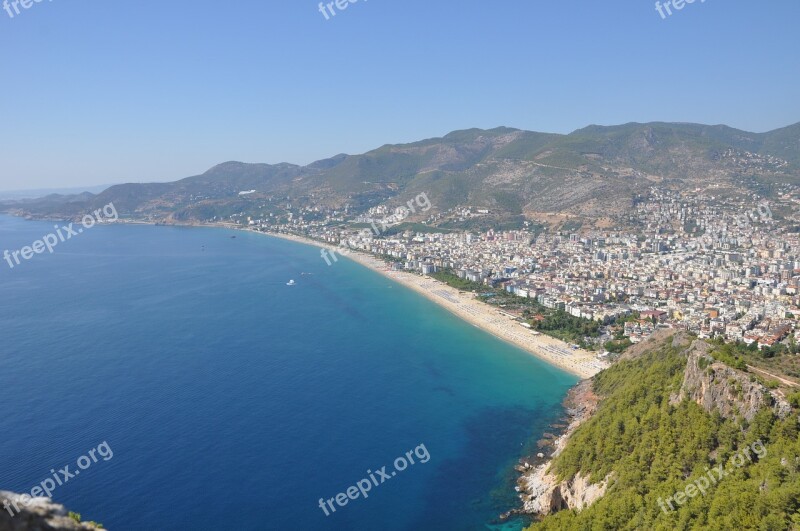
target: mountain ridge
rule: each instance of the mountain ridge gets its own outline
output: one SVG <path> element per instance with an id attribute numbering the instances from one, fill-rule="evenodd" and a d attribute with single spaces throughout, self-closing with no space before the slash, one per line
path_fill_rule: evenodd
<path id="1" fill-rule="evenodd" d="M 123 216 L 140 219 L 204 221 L 224 218 L 234 212 L 250 211 L 254 202 L 286 202 L 299 208 L 356 213 L 381 205 L 393 207 L 425 192 L 434 204 L 434 215 L 462 207 L 489 209 L 498 221 L 513 219 L 540 220 L 549 216 L 567 216 L 594 220 L 629 209 L 636 196 L 656 185 L 676 190 L 712 185 L 726 193 L 767 193 L 781 183 L 800 184 L 800 122 L 765 133 L 753 133 L 722 125 L 658 122 L 611 125 L 590 125 L 567 134 L 534 132 L 502 126 L 490 129 L 473 128 L 453 131 L 443 136 L 401 144 L 386 144 L 361 154 L 340 154 L 302 166 L 285 162 L 275 164 L 226 161 L 201 174 L 166 183 L 132 183 L 115 185 L 96 195 L 0 202 L 0 209 L 35 216 L 73 216 L 113 201 Z M 257 192 L 245 198 L 238 193 L 252 190 Z"/>

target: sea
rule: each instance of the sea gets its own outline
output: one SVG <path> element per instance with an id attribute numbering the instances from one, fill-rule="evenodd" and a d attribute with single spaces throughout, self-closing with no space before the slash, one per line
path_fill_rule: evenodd
<path id="1" fill-rule="evenodd" d="M 314 247 L 249 232 L 222 229 L 115 224 L 94 226 L 17 265 L 0 260 L 0 490 L 27 492 L 44 485 L 58 503 L 111 530 L 521 530 L 524 520 L 497 523 L 497 516 L 517 506 L 514 466 L 521 457 L 536 452 L 535 441 L 562 415 L 562 399 L 578 379 L 470 325 L 416 293 L 346 258 L 329 266 Z M 66 223 L 0 217 L 0 252 L 29 246 Z"/>

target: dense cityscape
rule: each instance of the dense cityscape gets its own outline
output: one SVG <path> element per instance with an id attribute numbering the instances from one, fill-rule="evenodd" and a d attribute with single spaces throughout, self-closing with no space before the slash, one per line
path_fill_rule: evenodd
<path id="1" fill-rule="evenodd" d="M 798 332 L 795 321 L 800 313 L 798 286 L 800 263 L 800 237 L 791 228 L 792 217 L 778 217 L 776 212 L 790 212 L 797 202 L 794 189 L 787 187 L 773 203 L 754 196 L 736 199 L 715 196 L 708 190 L 678 194 L 653 188 L 648 197 L 641 198 L 623 222 L 625 230 L 542 231 L 520 230 L 475 232 L 397 231 L 381 230 L 398 226 L 407 212 L 385 206 L 373 208 L 368 213 L 352 217 L 350 226 L 341 222 L 347 218 L 338 212 L 306 222 L 303 215 L 290 215 L 283 224 L 260 219 L 239 219 L 257 230 L 294 233 L 327 242 L 341 254 L 353 249 L 388 258 L 396 269 L 429 275 L 446 270 L 468 281 L 498 287 L 521 298 L 534 299 L 545 308 L 562 310 L 572 316 L 605 324 L 634 315 L 624 323 L 624 336 L 632 343 L 638 343 L 660 327 L 680 328 L 704 338 L 718 337 L 764 348 L 792 339 Z M 464 207 L 452 213 L 462 217 L 487 215 L 487 209 Z M 442 213 L 428 220 L 432 224 Z"/>

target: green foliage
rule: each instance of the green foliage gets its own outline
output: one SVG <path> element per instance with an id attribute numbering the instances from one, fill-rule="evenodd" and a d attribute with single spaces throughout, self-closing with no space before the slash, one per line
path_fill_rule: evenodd
<path id="1" fill-rule="evenodd" d="M 554 471 L 562 478 L 572 477 L 582 470 L 592 470 L 592 481 L 600 481 L 608 474 L 619 460 L 624 458 L 650 429 L 657 427 L 657 411 L 654 407 L 667 403 L 670 391 L 676 389 L 682 376 L 685 361 L 677 356 L 658 352 L 640 357 L 633 361 L 616 365 L 598 375 L 594 380 L 595 391 L 606 398 L 597 414 L 576 432 L 565 450 L 554 463 Z"/>
<path id="2" fill-rule="evenodd" d="M 464 291 L 476 291 L 483 294 L 480 298 L 483 302 L 524 308 L 523 314 L 533 329 L 566 342 L 574 343 L 584 348 L 591 347 L 585 343 L 585 337 L 599 337 L 601 324 L 595 321 L 573 316 L 562 310 L 548 309 L 538 303 L 535 299 L 519 297 L 500 288 L 491 288 L 479 283 L 460 278 L 450 270 L 443 270 L 430 275 L 434 278 L 456 289 Z M 541 315 L 543 320 L 530 319 L 534 315 Z M 615 350 L 615 353 L 625 349 L 631 342 L 622 345 L 622 350 Z"/>
<path id="3" fill-rule="evenodd" d="M 722 362 L 732 367 L 743 371 L 747 371 L 747 362 L 740 357 L 742 346 L 738 344 L 724 344 L 720 345 L 711 352 L 712 357 L 717 360 Z"/>
<path id="4" fill-rule="evenodd" d="M 543 320 L 530 322 L 534 329 L 568 342 L 577 342 L 582 341 L 584 337 L 599 337 L 601 324 L 596 321 L 575 317 L 562 310 L 555 310 L 545 314 Z"/>
<path id="5" fill-rule="evenodd" d="M 759 351 L 762 357 L 769 359 L 785 354 L 789 351 L 786 346 L 780 343 L 777 343 L 774 345 L 763 348 Z"/>
<path id="6" fill-rule="evenodd" d="M 486 286 L 480 283 L 461 278 L 449 271 L 442 270 L 432 274 L 431 277 L 444 283 L 453 288 L 463 291 L 487 290 Z"/>
<path id="7" fill-rule="evenodd" d="M 452 231 L 441 227 L 435 227 L 421 223 L 414 223 L 404 222 L 388 228 L 380 233 L 384 236 L 391 236 L 405 232 L 407 230 L 417 233 L 448 233 Z"/>
<path id="8" fill-rule="evenodd" d="M 594 388 L 604 399 L 595 415 L 575 432 L 564 450 L 554 461 L 552 471 L 564 480 L 578 473 L 589 474 L 592 482 L 599 482 L 608 476 L 612 479 L 605 495 L 583 511 L 563 511 L 547 517 L 531 527 L 535 530 L 635 530 L 710 529 L 714 530 L 787 529 L 800 523 L 800 448 L 798 420 L 796 414 L 780 421 L 767 409 L 761 410 L 749 425 L 722 418 L 718 413 L 709 414 L 690 399 L 673 405 L 669 400 L 681 385 L 686 359 L 676 349 L 666 345 L 636 359 L 621 362 L 595 377 Z M 674 504 L 675 510 L 662 509 L 658 499 L 666 500 L 720 464 L 728 466 L 735 455 L 744 455 L 744 448 L 753 449 L 741 467 L 729 467 L 731 473 L 709 487 L 706 494 L 689 498 L 684 505 Z M 760 439 L 766 452 L 754 452 Z M 800 392 L 789 400 L 800 406 Z"/>
<path id="9" fill-rule="evenodd" d="M 502 190 L 494 191 L 493 197 L 496 203 L 502 210 L 513 213 L 521 213 L 523 208 L 526 204 L 526 200 L 516 193 Z"/>
<path id="10" fill-rule="evenodd" d="M 82 523 L 81 515 L 82 514 L 70 511 L 67 516 L 74 521 L 78 523 Z M 104 529 L 103 525 L 97 522 L 89 521 L 90 522 L 85 522 L 85 524 L 96 529 Z"/>
<path id="11" fill-rule="evenodd" d="M 789 395 L 788 395 L 787 399 L 792 406 L 796 408 L 800 408 L 800 392 L 796 392 Z"/>
<path id="12" fill-rule="evenodd" d="M 743 370 L 745 365 L 751 365 L 770 373 L 781 374 L 791 377 L 800 378 L 800 356 L 795 355 L 799 349 L 796 341 L 790 336 L 788 344 L 778 343 L 772 346 L 759 349 L 755 341 L 749 345 L 742 342 L 731 343 L 726 345 L 722 340 L 716 340 L 712 342 L 717 348 L 715 355 L 719 360 Z"/>
<path id="13" fill-rule="evenodd" d="M 574 232 L 579 230 L 583 226 L 583 221 L 575 219 L 572 219 L 567 221 L 561 226 L 561 230 L 569 232 Z"/>
<path id="14" fill-rule="evenodd" d="M 612 340 L 614 341 L 609 341 L 604 344 L 604 348 L 608 351 L 612 353 L 620 353 L 633 344 L 630 339 L 622 337 L 622 339 Z"/>

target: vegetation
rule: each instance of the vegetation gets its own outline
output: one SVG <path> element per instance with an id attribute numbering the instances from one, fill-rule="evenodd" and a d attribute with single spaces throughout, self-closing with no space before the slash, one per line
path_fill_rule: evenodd
<path id="1" fill-rule="evenodd" d="M 531 527 L 535 530 L 574 530 L 637 529 L 660 530 L 688 529 L 739 530 L 751 529 L 772 530 L 800 527 L 800 448 L 798 418 L 796 414 L 780 421 L 769 409 L 760 411 L 752 422 L 724 419 L 718 414 L 711 415 L 688 399 L 674 406 L 669 397 L 680 388 L 686 359 L 667 343 L 660 348 L 633 360 L 623 361 L 595 377 L 594 388 L 604 399 L 595 415 L 575 432 L 562 454 L 554 462 L 552 470 L 564 479 L 583 471 L 596 483 L 611 475 L 610 487 L 603 497 L 581 512 L 563 511 L 547 517 Z M 707 494 L 688 498 L 684 505 L 674 504 L 675 510 L 663 509 L 657 501 L 668 499 L 719 464 L 729 465 L 732 457 L 760 440 L 767 450 L 745 461 L 741 467 L 730 467 L 730 473 L 707 489 Z M 799 393 L 791 398 L 795 407 L 800 406 Z"/>
<path id="2" fill-rule="evenodd" d="M 715 358 L 728 364 L 744 370 L 745 365 L 751 365 L 769 372 L 787 375 L 791 377 L 800 378 L 800 356 L 795 355 L 800 351 L 800 348 L 792 336 L 786 344 L 780 343 L 759 349 L 755 342 L 748 345 L 743 342 L 726 343 L 721 339 L 711 341 L 716 347 L 713 354 Z"/>
<path id="3" fill-rule="evenodd" d="M 415 233 L 448 233 L 453 231 L 447 229 L 433 226 L 421 223 L 417 223 L 403 222 L 388 228 L 382 231 L 382 236 L 391 236 L 402 233 L 409 230 Z"/>
<path id="4" fill-rule="evenodd" d="M 483 232 L 489 230 L 501 231 L 512 230 L 519 230 L 525 227 L 526 218 L 520 214 L 505 214 L 498 215 L 474 217 L 462 220 L 452 219 L 439 224 L 438 227 L 442 229 L 448 229 L 455 231 L 468 231 Z M 442 233 L 447 231 L 441 230 Z"/>
<path id="5" fill-rule="evenodd" d="M 481 293 L 481 300 L 490 304 L 508 306 L 523 310 L 522 315 L 531 326 L 535 330 L 564 341 L 577 344 L 585 349 L 593 347 L 585 342 L 586 338 L 595 338 L 600 336 L 601 325 L 599 322 L 573 316 L 563 310 L 555 309 L 549 309 L 539 304 L 535 299 L 519 297 L 500 288 L 491 288 L 479 283 L 460 278 L 451 271 L 445 270 L 433 274 L 432 277 L 456 289 Z"/>
<path id="6" fill-rule="evenodd" d="M 792 406 L 792 407 L 796 408 L 800 408 L 800 392 L 796 392 L 791 394 L 787 397 L 787 399 Z"/>
<path id="7" fill-rule="evenodd" d="M 575 232 L 579 230 L 583 225 L 583 221 L 576 219 L 565 221 L 561 227 L 561 231 L 571 232 Z"/>
<path id="8" fill-rule="evenodd" d="M 536 330 L 565 341 L 575 343 L 583 343 L 585 337 L 598 337 L 600 334 L 600 324 L 599 322 L 573 316 L 562 310 L 550 310 L 544 314 L 540 320 L 535 319 L 530 321 L 532 327 Z"/>
<path id="9" fill-rule="evenodd" d="M 745 371 L 747 370 L 747 362 L 741 358 L 741 348 L 738 344 L 724 343 L 719 345 L 714 350 L 710 351 L 713 358 L 737 369 Z"/>
<path id="10" fill-rule="evenodd" d="M 800 164 L 797 146 L 800 124 L 760 134 L 719 127 L 688 124 L 647 123 L 607 127 L 591 126 L 565 135 L 494 129 L 457 131 L 445 136 L 405 145 L 389 145 L 358 155 L 340 155 L 305 166 L 232 163 L 219 164 L 205 173 L 170 183 L 126 184 L 112 187 L 104 196 L 50 196 L 25 203 L 25 213 L 38 217 L 75 217 L 113 201 L 122 217 L 158 220 L 172 218 L 187 221 L 226 219 L 231 215 L 260 217 L 265 211 L 274 214 L 270 221 L 285 220 L 289 211 L 306 219 L 321 219 L 348 204 L 348 213 L 359 213 L 382 204 L 397 204 L 424 190 L 435 206 L 435 213 L 445 213 L 464 206 L 484 206 L 492 212 L 490 216 L 468 219 L 462 228 L 475 230 L 524 224 L 523 210 L 541 208 L 573 215 L 562 227 L 569 232 L 597 220 L 596 204 L 607 204 L 602 217 L 612 213 L 623 214 L 631 194 L 650 187 L 647 174 L 662 176 L 665 186 L 692 188 L 706 182 L 708 165 L 714 163 L 724 171 L 714 178 L 731 188 L 749 190 L 767 198 L 775 194 L 775 183 L 796 182 L 798 174 L 796 166 L 778 171 L 757 165 L 732 168 L 720 164 L 720 154 L 729 148 L 778 157 L 794 165 Z M 1 210 L 17 209 L 18 203 L 0 202 Z M 258 193 L 242 197 L 237 192 L 254 189 Z M 682 163 L 676 166 L 674 154 L 680 152 Z M 696 235 L 702 230 L 695 226 L 687 226 Z M 602 180 L 602 188 L 591 185 Z"/>
<path id="11" fill-rule="evenodd" d="M 82 523 L 81 516 L 82 514 L 70 511 L 67 516 L 74 521 L 78 523 Z M 97 529 L 104 529 L 103 525 L 93 521 L 89 521 L 91 522 L 86 522 L 86 524 Z"/>
<path id="12" fill-rule="evenodd" d="M 448 285 L 449 286 L 462 291 L 477 291 L 481 290 L 485 291 L 487 288 L 483 284 L 458 277 L 458 276 L 450 271 L 442 270 L 431 275 L 431 277 L 436 279 Z"/>
<path id="13" fill-rule="evenodd" d="M 622 339 L 617 339 L 609 341 L 604 344 L 604 348 L 609 352 L 614 353 L 620 353 L 633 344 L 627 337 Z"/>

